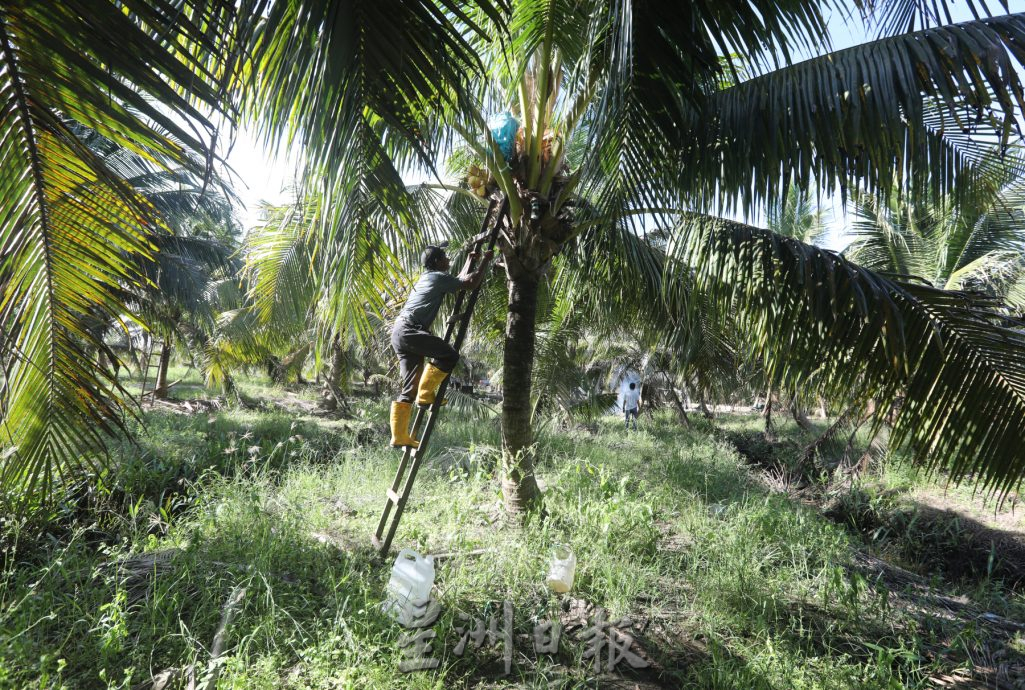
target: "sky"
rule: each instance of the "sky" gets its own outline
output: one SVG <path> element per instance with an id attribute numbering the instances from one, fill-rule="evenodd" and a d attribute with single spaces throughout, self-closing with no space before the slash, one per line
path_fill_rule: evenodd
<path id="1" fill-rule="evenodd" d="M 227 157 L 235 189 L 244 208 L 239 212 L 243 227 L 247 230 L 258 222 L 258 208 L 261 201 L 277 204 L 286 203 L 290 197 L 287 189 L 296 177 L 296 163 L 298 156 L 275 156 L 265 148 L 252 129 L 242 128 L 236 134 L 234 145 Z M 838 251 L 848 244 L 844 234 L 847 226 L 838 196 L 821 200 L 828 216 L 829 232 L 822 245 Z M 858 23 L 846 24 L 839 12 L 828 18 L 834 50 L 838 50 L 872 40 Z M 949 4 L 954 22 L 972 19 L 967 0 L 954 0 Z M 1025 11 L 1025 0 L 1009 0 L 1010 11 Z M 996 10 L 996 0 L 989 0 Z"/>
<path id="2" fill-rule="evenodd" d="M 233 186 L 243 206 L 240 212 L 243 227 L 247 230 L 258 222 L 258 207 L 262 200 L 276 205 L 286 203 L 289 199 L 288 188 L 296 177 L 295 155 L 291 160 L 285 156 L 275 156 L 266 148 L 253 131 L 243 127 L 237 131 L 234 143 L 226 158 L 229 168 L 228 173 L 233 182 Z"/>

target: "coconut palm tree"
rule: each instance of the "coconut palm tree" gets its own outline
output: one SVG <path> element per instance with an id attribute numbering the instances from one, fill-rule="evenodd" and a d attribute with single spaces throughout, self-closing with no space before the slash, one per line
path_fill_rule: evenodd
<path id="1" fill-rule="evenodd" d="M 562 252 L 575 244 L 622 245 L 633 219 L 655 214 L 678 228 L 671 250 L 725 312 L 741 312 L 775 379 L 831 365 L 852 371 L 828 376 L 821 385 L 836 390 L 865 384 L 880 398 L 906 394 L 904 438 L 919 459 L 940 458 L 958 474 L 976 470 L 1004 489 L 1025 467 L 1013 450 L 1018 426 L 957 423 L 969 408 L 926 403 L 939 389 L 967 400 L 980 396 L 1024 414 L 1017 374 L 998 378 L 1022 340 L 966 295 L 930 291 L 859 270 L 833 254 L 713 216 L 719 211 L 748 211 L 787 194 L 788 186 L 903 191 L 916 196 L 948 191 L 957 179 L 975 175 L 971 137 L 1007 141 L 1021 103 L 1019 36 L 1025 16 L 1009 15 L 939 26 L 924 3 L 880 2 L 860 8 L 880 21 L 881 37 L 870 44 L 830 53 L 822 2 L 732 2 L 678 7 L 669 13 L 656 4 L 522 0 L 507 8 L 444 3 L 434 25 L 425 2 L 354 18 L 297 2 L 274 3 L 253 53 L 259 59 L 254 100 L 270 130 L 306 146 L 316 169 L 336 164 L 324 193 L 340 201 L 323 243 L 332 244 L 374 197 L 401 209 L 403 196 L 397 169 L 451 153 L 467 163 L 467 187 L 458 193 L 508 197 L 511 220 L 500 241 L 507 286 L 502 402 L 506 505 L 514 511 L 534 502 L 531 384 L 538 300 Z M 505 109 L 519 122 L 512 147 L 488 116 Z M 938 333 L 957 334 L 960 348 L 939 348 Z M 965 377 L 969 360 L 986 363 L 976 377 Z M 587 142 L 577 157 L 569 153 L 576 140 Z M 796 63 L 796 48 L 815 56 Z M 725 56 L 745 55 L 742 69 Z"/>
<path id="2" fill-rule="evenodd" d="M 72 132 L 110 170 L 114 170 L 131 189 L 151 205 L 160 222 L 149 229 L 145 241 L 154 249 L 149 257 L 139 254 L 130 257 L 143 279 L 141 284 L 125 281 L 118 299 L 147 324 L 148 332 L 137 331 L 139 338 L 131 338 L 127 332 L 114 333 L 117 323 L 94 316 L 91 330 L 98 341 L 113 335 L 116 340 L 127 341 L 129 352 L 155 334 L 162 341 L 153 397 L 166 398 L 169 357 L 176 339 L 188 348 L 187 340 L 198 331 L 211 331 L 214 315 L 207 294 L 211 282 L 237 271 L 230 258 L 237 247 L 238 226 L 234 217 L 233 194 L 216 177 L 204 179 L 191 170 L 179 167 L 168 169 L 156 166 L 144 157 L 78 124 L 68 123 Z M 113 361 L 102 347 L 98 352 L 101 362 Z"/>
<path id="3" fill-rule="evenodd" d="M 143 285 L 139 257 L 151 257 L 155 249 L 148 239 L 163 223 L 152 204 L 78 136 L 79 124 L 163 168 L 184 168 L 204 177 L 217 126 L 204 113 L 212 109 L 232 111 L 223 73 L 209 69 L 229 57 L 228 25 L 235 15 L 234 2 L 100 3 L 73 0 L 59 3 L 11 2 L 0 3 L 0 158 L 4 172 L 0 187 L 0 314 L 3 372 L 0 412 L 5 451 L 0 483 L 26 497 L 102 457 L 108 437 L 123 427 L 131 402 L 111 367 L 98 368 L 85 353 L 103 344 L 87 326 L 93 320 L 131 322 L 131 310 L 119 299 L 125 285 Z"/>
<path id="4" fill-rule="evenodd" d="M 47 156 L 73 157 L 87 172 L 97 169 L 53 123 L 58 112 L 165 158 L 211 148 L 176 121 L 205 124 L 194 103 L 243 108 L 270 140 L 305 151 L 308 178 L 328 204 L 314 235 L 325 262 L 325 295 L 343 295 L 352 270 L 353 243 L 370 232 L 366 221 L 377 208 L 389 219 L 384 241 L 398 252 L 421 219 L 398 171 L 418 166 L 433 174 L 441 158 L 461 155 L 483 194 L 509 198 L 510 220 L 500 240 L 507 289 L 502 408 L 506 506 L 515 511 L 534 503 L 531 408 L 537 303 L 560 260 L 573 251 L 628 259 L 596 265 L 644 276 L 655 266 L 631 249 L 646 217 L 674 230 L 666 251 L 662 300 L 681 305 L 680 284 L 694 287 L 720 313 L 743 323 L 772 377 L 791 383 L 814 370 L 827 392 L 862 391 L 884 401 L 905 397 L 894 435 L 917 459 L 942 463 L 959 476 L 978 471 L 986 486 L 1007 490 L 1025 473 L 1021 434 L 1025 426 L 1025 344 L 1017 326 L 971 296 L 878 276 L 828 252 L 720 217 L 785 197 L 791 186 L 936 196 L 981 173 L 971 147 L 979 138 L 1006 145 L 1023 108 L 1020 69 L 1025 14 L 990 15 L 984 2 L 972 0 L 980 19 L 955 25 L 932 15 L 943 3 L 863 0 L 851 22 L 878 23 L 879 37 L 867 45 L 831 52 L 825 14 L 846 4 L 819 0 L 729 0 L 667 8 L 657 3 L 544 0 L 420 0 L 359 5 L 304 0 L 182 1 L 173 6 L 154 1 L 77 3 L 4 3 L 0 19 L 7 148 L 0 152 L 10 175 L 0 197 L 14 212 L 1 215 L 0 242 L 5 248 L 3 322 L 10 325 L 3 421 L 17 459 L 6 463 L 4 477 L 46 481 L 116 427 L 122 409 L 119 395 L 56 351 L 79 347 L 74 314 L 82 310 L 70 266 L 48 264 L 55 231 L 50 194 L 93 181 L 56 173 Z M 121 314 L 105 287 L 124 270 L 105 249 L 97 284 L 83 293 Z M 127 213 L 113 236 L 129 251 L 147 251 L 134 229 L 143 213 Z M 512 147 L 488 125 L 490 114 L 508 109 L 521 125 Z M 114 226 L 99 204 L 81 226 Z M 654 283 L 622 277 L 623 293 Z M 79 378 L 92 395 L 69 402 Z M 30 214 L 32 232 L 24 234 L 19 208 Z M 161 137 L 147 117 L 174 131 Z M 102 178 L 103 190 L 119 189 L 117 179 Z M 176 111 L 171 119 L 154 102 Z"/>
<path id="5" fill-rule="evenodd" d="M 176 342 L 187 353 L 214 330 L 216 305 L 210 298 L 215 285 L 221 281 L 235 279 L 241 267 L 233 257 L 238 247 L 239 226 L 234 216 L 234 197 L 217 178 L 204 180 L 184 169 L 154 170 L 139 160 L 140 173 L 125 180 L 151 204 L 166 227 L 150 235 L 147 240 L 154 248 L 152 259 L 143 259 L 140 266 L 144 281 L 143 286 L 126 286 L 126 304 L 147 323 L 151 334 L 157 336 L 161 342 L 153 395 L 154 399 L 165 399 L 168 392 L 167 374 L 172 350 Z M 137 158 L 132 152 L 117 151 L 112 155 Z"/>
<path id="6" fill-rule="evenodd" d="M 1025 279 L 1025 263 L 1021 260 L 1025 246 L 1025 177 L 1018 177 L 1019 170 L 1011 169 L 1008 181 L 969 201 L 959 203 L 952 196 L 919 203 L 909 199 L 865 197 L 856 200 L 851 243 L 843 254 L 860 265 L 878 272 L 915 276 L 941 289 L 977 291 L 999 300 L 1020 314 L 1025 308 L 1020 293 L 1013 289 Z"/>

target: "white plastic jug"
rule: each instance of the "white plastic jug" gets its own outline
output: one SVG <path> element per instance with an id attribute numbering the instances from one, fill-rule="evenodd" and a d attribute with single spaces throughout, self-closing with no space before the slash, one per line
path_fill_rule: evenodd
<path id="1" fill-rule="evenodd" d="M 386 613 L 403 625 L 409 625 L 414 619 L 414 604 L 421 604 L 427 600 L 433 587 L 435 573 L 433 560 L 431 556 L 424 557 L 415 551 L 407 548 L 400 551 L 395 561 L 387 588 L 387 599 L 382 607 Z"/>
<path id="2" fill-rule="evenodd" d="M 557 545 L 552 551 L 552 560 L 547 578 L 547 584 L 554 592 L 563 593 L 567 592 L 572 588 L 575 571 L 576 557 L 567 545 Z"/>

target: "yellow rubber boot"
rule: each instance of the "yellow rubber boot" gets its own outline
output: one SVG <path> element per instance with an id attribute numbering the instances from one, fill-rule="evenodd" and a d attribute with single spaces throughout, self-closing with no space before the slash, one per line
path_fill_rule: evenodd
<path id="1" fill-rule="evenodd" d="M 419 383 L 418 396 L 417 400 L 418 404 L 425 406 L 433 404 L 436 398 L 436 394 L 440 385 L 449 374 L 439 369 L 432 364 L 427 364 L 425 367 Z"/>
<path id="2" fill-rule="evenodd" d="M 419 443 L 409 435 L 409 423 L 412 407 L 411 403 L 397 401 L 393 401 L 391 409 L 391 443 L 392 447 L 398 447 L 409 446 L 417 449 Z"/>

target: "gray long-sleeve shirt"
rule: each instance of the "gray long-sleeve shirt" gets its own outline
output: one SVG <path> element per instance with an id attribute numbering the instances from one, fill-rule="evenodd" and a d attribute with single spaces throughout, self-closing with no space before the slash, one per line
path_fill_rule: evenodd
<path id="1" fill-rule="evenodd" d="M 420 325 L 424 330 L 428 330 L 436 317 L 444 297 L 448 293 L 455 292 L 461 288 L 463 282 L 445 271 L 424 271 L 418 280 L 400 313 L 400 317 L 409 322 Z"/>

